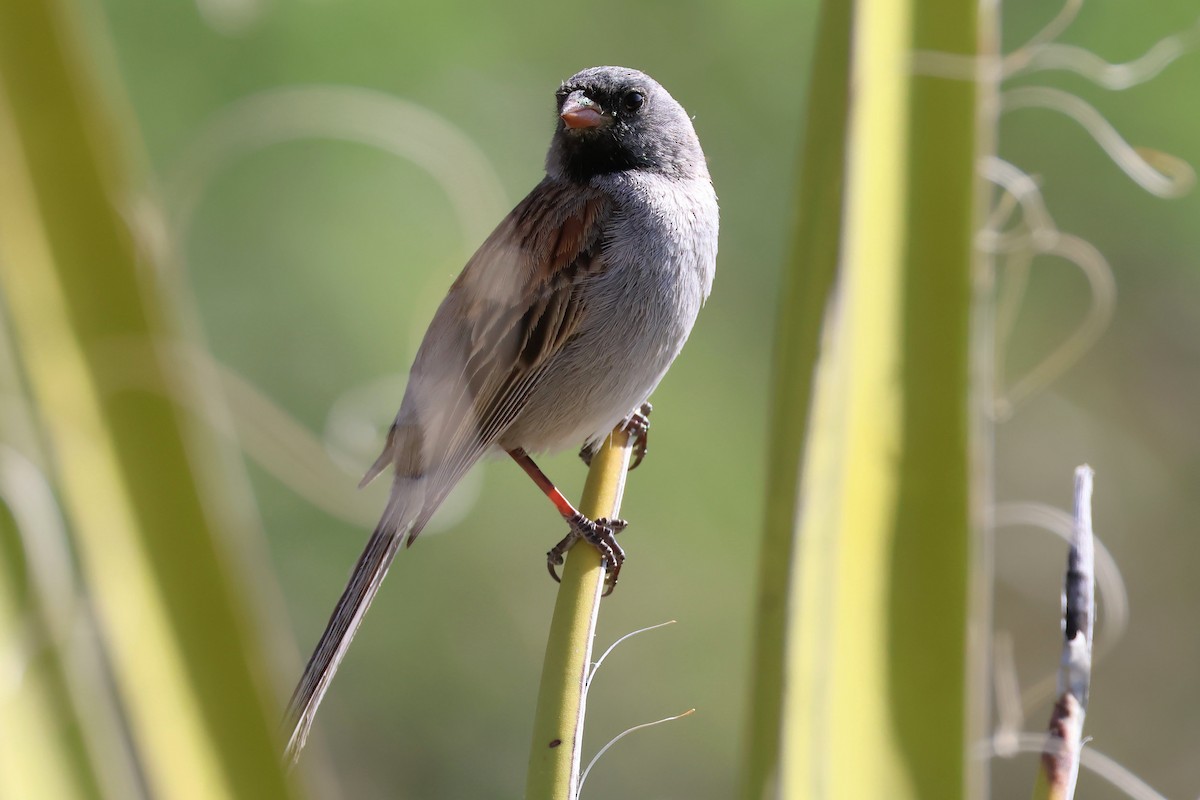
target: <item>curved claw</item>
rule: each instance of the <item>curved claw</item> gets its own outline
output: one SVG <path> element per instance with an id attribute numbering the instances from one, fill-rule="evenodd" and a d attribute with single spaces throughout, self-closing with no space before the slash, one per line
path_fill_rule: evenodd
<path id="1" fill-rule="evenodd" d="M 648 451 L 648 433 L 650 425 L 649 416 L 652 410 L 652 405 L 648 401 L 623 422 L 622 428 L 632 435 L 632 453 L 629 471 L 636 469 L 643 461 Z"/>
<path id="2" fill-rule="evenodd" d="M 624 520 L 603 518 L 592 521 L 578 513 L 568 520 L 570 532 L 547 553 L 547 570 L 554 580 L 561 583 L 561 578 L 556 568 L 564 563 L 564 557 L 567 551 L 578 539 L 582 538 L 598 551 L 606 571 L 604 596 L 611 594 L 615 586 L 621 567 L 625 560 L 625 554 L 622 548 L 617 544 L 615 536 L 627 527 L 628 523 Z"/>
<path id="3" fill-rule="evenodd" d="M 561 579 L 555 567 L 563 565 L 566 552 L 575 542 L 581 536 L 573 527 L 572 530 L 549 551 L 547 553 L 547 567 L 551 576 L 557 583 L 561 583 Z"/>
<path id="4" fill-rule="evenodd" d="M 642 462 L 648 451 L 648 441 L 649 415 L 652 410 L 652 405 L 646 401 L 638 409 L 620 423 L 619 428 L 631 434 L 632 438 L 631 446 L 632 452 L 630 465 L 628 471 L 636 469 Z M 595 453 L 589 445 L 585 444 L 580 450 L 578 455 L 585 465 L 590 467 Z"/>
<path id="5" fill-rule="evenodd" d="M 624 552 L 614 537 L 629 525 L 625 520 L 601 518 L 591 523 L 588 530 L 581 532 L 582 537 L 600 552 L 606 571 L 604 596 L 610 595 L 615 588 L 620 571 L 626 557 Z"/>

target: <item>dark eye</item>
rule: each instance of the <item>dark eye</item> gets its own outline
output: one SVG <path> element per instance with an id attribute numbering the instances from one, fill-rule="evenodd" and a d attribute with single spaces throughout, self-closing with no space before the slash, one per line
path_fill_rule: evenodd
<path id="1" fill-rule="evenodd" d="M 623 99 L 624 107 L 631 112 L 635 112 L 643 106 L 645 99 L 644 93 L 637 90 L 628 92 Z"/>

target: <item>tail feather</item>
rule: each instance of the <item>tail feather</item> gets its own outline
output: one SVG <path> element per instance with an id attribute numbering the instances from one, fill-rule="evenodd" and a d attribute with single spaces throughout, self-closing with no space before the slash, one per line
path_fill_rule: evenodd
<path id="1" fill-rule="evenodd" d="M 285 751 L 286 762 L 294 764 L 303 748 L 317 710 L 346 652 L 400 547 L 413 541 L 462 476 L 478 459 L 490 443 L 473 436 L 461 442 L 440 443 L 433 451 L 450 453 L 433 465 L 425 462 L 427 425 L 396 423 L 389 432 L 387 444 L 360 484 L 365 485 L 390 465 L 395 469 L 391 494 L 383 515 L 360 557 L 288 705 L 286 723 L 291 731 Z M 459 431 L 461 419 L 454 417 L 433 430 Z"/>
<path id="2" fill-rule="evenodd" d="M 358 488 L 362 489 L 372 482 L 386 468 L 394 463 L 395 441 L 398 429 L 395 423 L 389 429 L 386 443 L 381 453 L 359 482 Z"/>
<path id="3" fill-rule="evenodd" d="M 420 510 L 420 502 L 413 503 L 412 481 L 398 479 L 384 514 L 355 565 L 352 574 L 308 663 L 288 705 L 285 724 L 292 730 L 285 749 L 285 762 L 294 764 L 303 748 L 317 710 L 346 652 L 401 545 L 413 526 L 411 509 Z"/>

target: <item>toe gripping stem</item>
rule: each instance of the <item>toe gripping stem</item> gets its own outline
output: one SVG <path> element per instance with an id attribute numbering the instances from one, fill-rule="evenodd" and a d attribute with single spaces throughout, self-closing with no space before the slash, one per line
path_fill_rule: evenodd
<path id="1" fill-rule="evenodd" d="M 569 533 L 547 553 L 547 568 L 554 580 L 560 582 L 556 568 L 564 563 L 564 557 L 568 549 L 579 539 L 583 539 L 600 553 L 606 572 L 604 596 L 610 594 L 615 587 L 621 567 L 625 560 L 625 553 L 616 541 L 615 536 L 628 525 L 624 520 L 603 518 L 591 521 L 570 503 L 533 461 L 523 449 L 516 448 L 508 451 L 510 455 L 534 481 L 552 502 L 569 526 Z"/>
<path id="2" fill-rule="evenodd" d="M 552 578 L 557 582 L 561 580 L 556 568 L 564 563 L 564 555 L 577 540 L 582 539 L 592 546 L 600 553 L 602 564 L 606 571 L 604 596 L 608 596 L 615 588 L 621 568 L 625 560 L 625 553 L 616 540 L 616 534 L 625 529 L 628 523 L 624 520 L 601 518 L 593 521 L 576 511 L 567 521 L 570 528 L 570 532 L 547 553 L 547 567 Z"/>
<path id="3" fill-rule="evenodd" d="M 621 428 L 631 435 L 631 461 L 628 471 L 636 469 L 642 462 L 648 451 L 648 433 L 650 425 L 649 415 L 652 411 L 652 406 L 649 402 L 645 402 L 620 424 Z M 594 453 L 589 445 L 585 445 L 580 451 L 579 456 L 586 466 L 590 466 Z"/>

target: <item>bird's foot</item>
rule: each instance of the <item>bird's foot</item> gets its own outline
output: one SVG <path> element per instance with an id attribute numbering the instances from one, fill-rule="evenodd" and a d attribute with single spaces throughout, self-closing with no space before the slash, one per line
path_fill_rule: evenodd
<path id="1" fill-rule="evenodd" d="M 640 465 L 648 451 L 648 433 L 650 425 L 649 416 L 652 410 L 652 406 L 649 402 L 645 402 L 623 422 L 621 427 L 632 436 L 632 454 L 629 469 L 631 471 Z"/>
<path id="2" fill-rule="evenodd" d="M 620 428 L 630 434 L 632 438 L 632 448 L 631 463 L 628 469 L 631 471 L 640 465 L 648 450 L 648 432 L 650 424 L 649 417 L 653 406 L 647 401 L 619 424 Z M 580 458 L 589 468 L 595 453 L 591 446 L 584 444 L 579 453 Z"/>
<path id="3" fill-rule="evenodd" d="M 547 565 L 550 575 L 557 583 L 561 580 L 556 568 L 564 563 L 564 555 L 577 540 L 582 539 L 592 546 L 600 553 L 602 562 L 606 569 L 605 587 L 604 596 L 610 595 L 615 587 L 620 570 L 625 560 L 625 553 L 616 540 L 616 534 L 624 530 L 628 524 L 625 520 L 601 518 L 593 521 L 578 513 L 567 521 L 571 531 L 547 553 Z"/>

